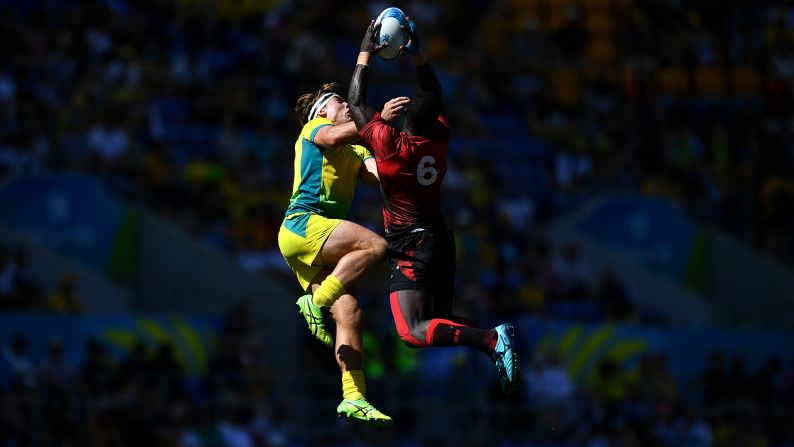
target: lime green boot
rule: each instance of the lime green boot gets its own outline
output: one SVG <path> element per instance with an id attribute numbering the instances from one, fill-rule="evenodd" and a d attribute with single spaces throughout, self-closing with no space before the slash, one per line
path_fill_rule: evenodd
<path id="1" fill-rule="evenodd" d="M 325 328 L 321 308 L 317 306 L 313 303 L 311 294 L 307 294 L 300 297 L 296 302 L 299 309 L 299 313 L 303 316 L 307 323 L 309 331 L 321 342 L 327 346 L 333 348 L 334 342 L 332 337 Z"/>
<path id="2" fill-rule="evenodd" d="M 344 417 L 351 420 L 359 421 L 367 425 L 375 427 L 390 427 L 393 422 L 390 417 L 382 413 L 364 399 L 357 400 L 343 399 L 337 408 L 337 413 L 340 417 Z"/>

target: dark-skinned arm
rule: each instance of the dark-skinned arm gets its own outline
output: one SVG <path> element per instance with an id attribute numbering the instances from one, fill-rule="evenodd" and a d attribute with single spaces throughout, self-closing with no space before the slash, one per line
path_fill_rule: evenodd
<path id="1" fill-rule="evenodd" d="M 357 129 L 361 129 L 364 125 L 370 121 L 376 110 L 367 105 L 367 76 L 369 60 L 374 55 L 387 46 L 387 44 L 378 44 L 376 36 L 381 24 L 376 25 L 373 20 L 369 26 L 362 41 L 360 51 L 349 88 L 348 97 L 348 106 Z"/>
<path id="2" fill-rule="evenodd" d="M 437 96 L 442 104 L 443 111 L 442 90 L 441 85 L 435 73 L 421 49 L 420 40 L 416 31 L 416 26 L 412 20 L 408 17 L 409 27 L 401 27 L 409 34 L 409 42 L 401 47 L 401 51 L 412 55 L 416 66 L 421 90 L 433 93 Z"/>
<path id="3" fill-rule="evenodd" d="M 376 110 L 367 104 L 367 75 L 369 54 L 362 52 L 359 56 L 351 81 L 348 94 L 348 106 L 357 129 L 359 130 L 371 120 Z"/>
<path id="4" fill-rule="evenodd" d="M 414 57 L 414 60 L 417 71 L 421 90 L 435 93 L 440 99 L 442 95 L 442 87 L 433 69 L 422 52 L 421 52 Z"/>

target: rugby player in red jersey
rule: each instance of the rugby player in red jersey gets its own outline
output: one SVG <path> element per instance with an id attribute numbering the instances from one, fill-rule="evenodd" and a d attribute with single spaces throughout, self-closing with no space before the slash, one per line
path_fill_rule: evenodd
<path id="1" fill-rule="evenodd" d="M 432 68 L 421 51 L 413 23 L 406 29 L 410 36 L 409 42 L 400 50 L 413 55 L 417 69 L 421 91 L 411 98 L 395 98 L 386 104 L 385 109 L 405 107 L 405 123 L 402 131 L 395 130 L 366 101 L 368 61 L 383 47 L 376 42 L 378 27 L 373 21 L 367 29 L 349 89 L 348 105 L 360 136 L 371 148 L 376 160 L 383 200 L 383 213 L 390 269 L 390 303 L 397 331 L 406 345 L 419 348 L 434 346 L 469 346 L 479 349 L 493 358 L 505 393 L 514 391 L 520 382 L 521 374 L 518 358 L 514 350 L 514 327 L 510 324 L 502 324 L 493 329 L 479 329 L 451 313 L 454 294 L 455 256 L 454 234 L 447 226 L 441 212 L 442 182 L 447 169 L 447 156 L 451 133 L 443 112 L 441 86 Z"/>

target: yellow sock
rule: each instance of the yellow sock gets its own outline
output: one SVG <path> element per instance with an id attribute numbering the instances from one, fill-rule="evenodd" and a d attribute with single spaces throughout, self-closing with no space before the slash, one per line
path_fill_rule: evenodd
<path id="1" fill-rule="evenodd" d="M 351 371 L 346 371 L 342 373 L 343 396 L 345 399 L 356 400 L 365 398 L 366 389 L 366 385 L 363 372 L 362 370 L 353 370 Z"/>
<path id="2" fill-rule="evenodd" d="M 315 305 L 319 307 L 331 307 L 339 297 L 345 293 L 345 288 L 337 278 L 332 275 L 328 275 L 318 288 L 313 294 L 312 300 Z"/>

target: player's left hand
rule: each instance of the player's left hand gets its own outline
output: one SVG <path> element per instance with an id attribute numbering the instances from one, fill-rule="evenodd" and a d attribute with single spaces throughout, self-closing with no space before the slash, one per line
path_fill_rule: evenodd
<path id="1" fill-rule="evenodd" d="M 381 116 L 386 122 L 391 121 L 401 115 L 404 114 L 407 106 L 410 101 L 409 97 L 402 96 L 391 99 L 385 103 L 382 111 L 381 112 Z"/>
<path id="2" fill-rule="evenodd" d="M 372 20 L 361 43 L 360 51 L 363 53 L 365 52 L 371 55 L 375 55 L 376 54 L 388 45 L 388 43 L 379 44 L 377 36 L 378 36 L 381 25 L 380 23 L 376 24 L 374 19 Z"/>
<path id="3" fill-rule="evenodd" d="M 401 25 L 400 28 L 404 30 L 408 33 L 408 40 L 405 44 L 400 47 L 400 55 L 405 54 L 415 56 L 421 51 L 419 39 L 414 21 L 407 17 L 408 25 L 407 29 L 405 25 Z"/>

